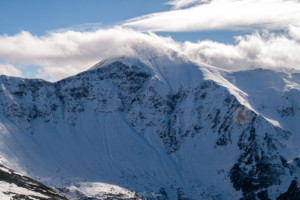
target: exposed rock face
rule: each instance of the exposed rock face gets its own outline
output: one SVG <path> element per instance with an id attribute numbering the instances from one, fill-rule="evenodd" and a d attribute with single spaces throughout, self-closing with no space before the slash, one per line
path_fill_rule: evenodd
<path id="1" fill-rule="evenodd" d="M 54 83 L 42 80 L 24 79 L 4 76 L 0 76 L 0 112 L 4 116 L 1 128 L 3 136 L 2 141 L 9 146 L 20 145 L 22 149 L 28 139 L 34 147 L 26 152 L 28 158 L 17 160 L 21 163 L 34 167 L 37 159 L 52 159 L 50 170 L 44 165 L 40 172 L 31 172 L 53 186 L 63 186 L 45 178 L 46 172 L 53 177 L 54 171 L 61 171 L 61 181 L 69 178 L 68 169 L 80 174 L 80 178 L 95 182 L 109 182 L 127 187 L 138 194 L 155 192 L 157 199 L 273 199 L 296 195 L 298 190 L 294 182 L 287 188 L 294 178 L 299 176 L 300 164 L 296 145 L 300 138 L 294 134 L 299 125 L 292 125 L 299 117 L 297 99 L 300 95 L 299 90 L 291 90 L 290 94 L 279 92 L 268 86 L 254 90 L 255 85 L 249 83 L 249 87 L 239 78 L 245 75 L 225 73 L 208 67 L 200 67 L 177 55 L 170 60 L 157 57 L 152 60 L 121 58 L 107 60 L 98 64 L 90 70 Z M 17 142 L 5 135 L 17 129 L 22 131 L 14 135 Z M 12 153 L 3 148 L 0 152 L 7 160 Z M 274 95 L 269 98 L 257 96 L 261 93 L 269 92 Z M 91 196 L 76 190 L 82 200 Z M 60 192 L 66 192 L 69 187 L 58 187 Z M 26 141 L 21 141 L 22 134 L 26 134 Z M 66 163 L 60 163 L 60 159 L 66 159 Z M 69 186 L 77 183 L 73 179 Z M 75 170 L 74 165 L 82 167 Z M 15 155 L 22 155 L 21 150 Z M 40 155 L 33 154 L 40 150 Z"/>
<path id="2" fill-rule="evenodd" d="M 32 80 L 20 79 L 3 76 L 1 76 L 2 87 L 0 91 L 2 108 L 3 112 L 6 116 L 26 130 L 33 132 L 30 122 L 36 118 L 40 118 L 54 125 L 57 123 L 55 118 L 65 119 L 71 124 L 75 126 L 76 114 L 84 111 L 84 107 L 88 104 L 92 104 L 97 114 L 117 112 L 123 111 L 125 101 L 137 91 L 150 76 L 149 72 L 143 71 L 142 67 L 134 67 L 130 68 L 120 62 L 116 62 L 109 67 L 88 71 L 78 75 L 73 78 L 68 78 L 56 83 L 52 83 L 42 80 Z M 74 78 L 77 80 L 74 83 Z"/>
<path id="3" fill-rule="evenodd" d="M 296 178 L 295 181 L 294 179 L 288 189 L 288 191 L 278 197 L 277 200 L 286 200 L 284 199 L 295 200 L 300 199 L 300 188 L 298 186 L 298 182 Z"/>

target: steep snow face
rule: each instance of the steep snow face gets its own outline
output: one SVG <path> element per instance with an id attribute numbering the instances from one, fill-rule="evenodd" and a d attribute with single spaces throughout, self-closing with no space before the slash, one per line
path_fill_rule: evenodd
<path id="1" fill-rule="evenodd" d="M 281 195 L 294 195 L 289 193 L 289 186 L 296 188 L 300 165 L 298 144 L 300 140 L 298 132 L 299 106 L 299 75 L 268 70 L 256 70 L 241 72 L 231 72 L 223 71 L 207 66 L 200 66 L 191 62 L 181 55 L 173 52 L 165 56 L 142 53 L 135 57 L 121 57 L 104 60 L 87 71 L 54 83 L 38 80 L 31 80 L 4 76 L 0 76 L 0 154 L 10 167 L 26 174 L 50 186 L 59 187 L 59 191 L 73 193 L 78 191 L 88 197 L 101 195 L 101 188 L 120 191 L 116 188 L 123 188 L 122 193 L 133 194 L 137 192 L 148 199 L 240 199 L 275 199 Z"/>

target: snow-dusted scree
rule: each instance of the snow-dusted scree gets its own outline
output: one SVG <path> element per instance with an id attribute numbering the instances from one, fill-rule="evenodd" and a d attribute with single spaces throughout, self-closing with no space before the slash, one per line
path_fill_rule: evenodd
<path id="1" fill-rule="evenodd" d="M 299 198 L 298 178 L 300 174 L 299 142 L 300 118 L 300 74 L 259 69 L 239 72 L 222 71 L 210 66 L 199 66 L 174 52 L 164 56 L 144 52 L 135 57 L 120 57 L 104 60 L 87 71 L 54 83 L 36 79 L 26 79 L 0 76 L 0 153 L 8 167 L 25 174 L 50 187 L 72 199 L 118 199 L 240 199 L 295 199 Z"/>

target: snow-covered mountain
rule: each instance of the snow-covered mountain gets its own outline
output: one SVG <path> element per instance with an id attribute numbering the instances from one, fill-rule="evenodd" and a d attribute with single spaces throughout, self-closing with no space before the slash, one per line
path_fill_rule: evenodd
<path id="1" fill-rule="evenodd" d="M 106 194 L 121 195 L 125 198 L 134 198 L 161 199 L 284 199 L 299 195 L 300 191 L 297 185 L 300 174 L 300 132 L 300 73 L 259 69 L 236 72 L 224 71 L 211 66 L 195 64 L 176 52 L 160 55 L 143 51 L 139 55 L 110 58 L 100 62 L 87 71 L 54 83 L 38 79 L 27 79 L 4 76 L 0 76 L 0 154 L 8 167 L 33 178 L 73 199 L 78 198 L 78 192 L 86 197 L 101 198 Z"/>

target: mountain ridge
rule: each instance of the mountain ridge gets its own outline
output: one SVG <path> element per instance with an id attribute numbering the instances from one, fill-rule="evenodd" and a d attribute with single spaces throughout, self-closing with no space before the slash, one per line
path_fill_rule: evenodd
<path id="1" fill-rule="evenodd" d="M 296 146 L 299 139 L 296 133 L 298 126 L 292 124 L 298 119 L 299 79 L 297 74 L 278 73 L 266 70 L 256 70 L 241 72 L 229 72 L 196 64 L 177 54 L 172 52 L 170 56 L 154 56 L 143 55 L 136 57 L 119 57 L 106 60 L 95 65 L 89 70 L 54 83 L 45 81 L 16 78 L 1 76 L 0 104 L 1 108 L 0 120 L 1 140 L 0 154 L 9 162 L 11 168 L 22 171 L 50 186 L 69 188 L 78 184 L 80 190 L 96 196 L 92 191 L 87 192 L 86 187 L 98 182 L 117 185 L 139 193 L 164 191 L 170 199 L 199 199 L 200 196 L 213 199 L 249 199 L 276 198 L 287 191 L 295 176 L 299 176 L 298 159 L 299 151 Z M 263 96 L 267 93 L 271 98 Z"/>

